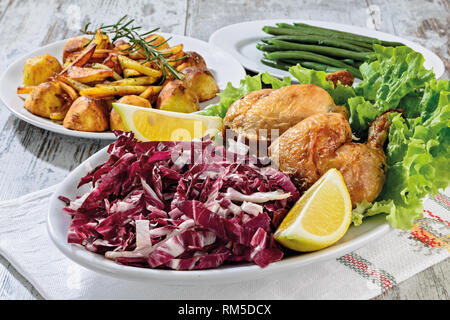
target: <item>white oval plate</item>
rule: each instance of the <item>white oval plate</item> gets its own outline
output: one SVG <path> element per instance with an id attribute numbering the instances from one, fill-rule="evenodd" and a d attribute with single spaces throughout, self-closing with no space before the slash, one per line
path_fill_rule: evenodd
<path id="1" fill-rule="evenodd" d="M 354 26 L 323 21 L 309 20 L 277 19 L 275 20 L 261 20 L 239 23 L 224 27 L 216 31 L 210 36 L 209 41 L 212 44 L 220 47 L 235 57 L 245 68 L 254 72 L 268 72 L 277 77 L 291 76 L 288 72 L 267 66 L 260 62 L 263 57 L 262 52 L 256 49 L 256 45 L 261 39 L 270 35 L 262 31 L 262 28 L 267 25 L 274 26 L 278 23 L 292 23 L 296 22 L 358 34 L 378 38 L 382 40 L 401 42 L 418 52 L 422 53 L 425 59 L 425 67 L 430 70 L 432 67 L 437 78 L 441 77 L 445 70 L 443 61 L 434 53 L 420 45 L 416 43 L 400 37 L 374 30 Z"/>
<path id="2" fill-rule="evenodd" d="M 115 137 L 111 131 L 107 132 L 86 132 L 70 130 L 48 119 L 33 114 L 24 108 L 24 101 L 16 94 L 17 87 L 23 84 L 23 70 L 26 59 L 34 56 L 48 53 L 54 56 L 61 61 L 63 49 L 67 39 L 49 44 L 25 55 L 13 62 L 2 75 L 0 81 L 0 98 L 9 110 L 17 117 L 27 122 L 43 129 L 58 133 L 76 137 L 113 140 Z M 183 44 L 185 51 L 196 51 L 204 58 L 208 68 L 213 74 L 217 82 L 220 89 L 223 90 L 229 81 L 234 85 L 238 86 L 240 80 L 246 75 L 245 71 L 239 62 L 231 55 L 219 48 L 204 41 L 189 37 L 164 33 L 159 33 L 166 38 L 171 37 L 173 38 L 168 42 L 172 45 Z M 201 103 L 201 108 L 218 101 L 218 97 Z"/>
<path id="3" fill-rule="evenodd" d="M 71 217 L 62 211 L 64 203 L 57 198 L 62 195 L 72 199 L 77 195 L 83 195 L 88 189 L 86 185 L 79 189 L 76 188 L 81 178 L 98 165 L 106 161 L 109 157 L 106 146 L 84 162 L 70 173 L 51 197 L 47 222 L 47 227 L 50 237 L 64 255 L 83 266 L 92 270 L 124 279 L 138 279 L 144 281 L 152 281 L 166 284 L 191 285 L 229 283 L 255 279 L 290 272 L 294 272 L 303 266 L 339 257 L 361 247 L 385 234 L 390 228 L 386 221 L 385 216 L 376 216 L 366 219 L 362 225 L 358 227 L 351 226 L 345 236 L 333 246 L 319 251 L 287 257 L 264 268 L 252 264 L 225 266 L 215 269 L 183 271 L 141 268 L 123 265 L 107 259 L 104 256 L 87 251 L 84 247 L 67 243 L 67 234 L 71 221 Z"/>

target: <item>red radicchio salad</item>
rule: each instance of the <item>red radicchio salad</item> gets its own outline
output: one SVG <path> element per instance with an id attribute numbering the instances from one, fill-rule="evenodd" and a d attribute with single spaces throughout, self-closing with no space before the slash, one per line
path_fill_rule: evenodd
<path id="1" fill-rule="evenodd" d="M 131 133 L 116 132 L 117 140 L 108 147 L 109 160 L 98 166 L 81 179 L 78 187 L 89 183 L 91 191 L 73 200 L 62 196 L 58 197 L 66 203 L 65 212 L 73 217 L 68 234 L 68 242 L 84 246 L 87 250 L 100 254 L 121 264 L 149 268 L 168 268 L 178 270 L 186 270 L 215 268 L 225 264 L 244 262 L 254 263 L 262 267 L 283 258 L 283 251 L 273 238 L 273 233 L 300 195 L 288 176 L 267 164 L 271 163 L 244 153 L 232 152 L 208 139 L 192 142 L 138 142 Z"/>

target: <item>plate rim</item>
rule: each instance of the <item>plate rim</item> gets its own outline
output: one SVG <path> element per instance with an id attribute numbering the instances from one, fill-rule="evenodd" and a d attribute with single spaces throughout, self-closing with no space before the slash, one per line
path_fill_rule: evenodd
<path id="1" fill-rule="evenodd" d="M 109 131 L 105 132 L 92 132 L 71 130 L 60 125 L 60 127 L 56 127 L 46 122 L 35 119 L 19 112 L 13 107 L 6 103 L 8 93 L 4 90 L 0 88 L 0 100 L 10 113 L 16 117 L 32 125 L 45 130 L 59 134 L 79 138 L 105 140 L 114 140 L 115 136 L 113 132 Z M 33 55 L 37 51 L 41 51 L 50 48 L 61 46 L 67 41 L 74 37 L 69 37 L 69 38 L 58 40 L 36 48 L 21 55 L 8 64 L 7 68 L 0 74 L 0 86 L 8 81 L 7 76 L 11 71 L 12 68 Z M 245 69 L 239 61 L 227 51 L 207 41 L 184 35 L 181 35 L 172 33 L 160 32 L 160 34 L 165 37 L 178 37 L 200 42 L 207 47 L 210 47 L 212 52 L 218 52 L 226 57 L 235 64 L 235 68 L 240 69 L 241 80 L 245 77 L 246 73 Z M 43 118 L 43 120 L 49 120 L 44 118 Z M 225 87 L 220 89 L 225 89 Z"/>
<path id="2" fill-rule="evenodd" d="M 262 24 L 289 23 L 299 22 L 316 25 L 321 25 L 321 24 L 338 26 L 344 28 L 350 27 L 362 32 L 366 30 L 380 35 L 380 37 L 387 36 L 391 38 L 397 38 L 390 41 L 398 41 L 410 46 L 411 44 L 415 47 L 427 52 L 431 56 L 439 63 L 438 70 L 440 74 L 435 73 L 436 79 L 440 79 L 444 75 L 445 71 L 444 63 L 440 57 L 432 51 L 418 43 L 396 35 L 381 31 L 359 26 L 331 21 L 318 20 L 279 18 L 281 19 L 266 19 L 246 21 L 227 25 L 217 30 L 210 35 L 209 40 L 210 43 L 218 46 L 224 50 L 225 49 L 217 44 L 216 40 L 228 29 L 239 26 L 257 24 L 255 25 Z M 289 72 L 266 66 L 264 68 L 260 68 L 257 66 L 249 66 L 240 58 L 244 56 L 234 49 L 234 43 L 228 45 L 229 50 L 226 50 L 237 59 L 245 69 L 257 73 L 264 72 L 268 72 L 274 76 L 281 78 L 285 76 L 293 76 Z M 244 40 L 244 38 L 239 38 L 236 42 Z M 362 35 L 368 35 L 364 33 L 358 33 Z"/>
<path id="3" fill-rule="evenodd" d="M 292 257 L 275 262 L 263 269 L 254 264 L 203 270 L 195 270 L 183 271 L 134 267 L 120 264 L 107 259 L 102 255 L 91 252 L 80 246 L 70 244 L 65 241 L 61 241 L 61 237 L 67 239 L 67 230 L 59 230 L 57 226 L 58 214 L 65 215 L 62 211 L 63 204 L 57 197 L 63 194 L 63 189 L 73 180 L 79 180 L 84 170 L 89 167 L 95 167 L 102 158 L 107 156 L 108 145 L 84 161 L 74 169 L 70 173 L 58 186 L 50 198 L 46 222 L 46 228 L 51 240 L 60 251 L 71 260 L 88 269 L 122 279 L 131 280 L 139 280 L 165 284 L 192 285 L 224 284 L 238 282 L 244 279 L 253 280 L 266 276 L 277 275 L 285 271 L 293 271 L 293 269 L 339 257 L 357 249 L 382 236 L 392 229 L 386 221 L 384 221 L 372 229 L 345 243 L 332 246 L 316 252 L 308 253 L 309 258 L 304 259 Z M 378 219 L 384 218 L 380 215 Z"/>

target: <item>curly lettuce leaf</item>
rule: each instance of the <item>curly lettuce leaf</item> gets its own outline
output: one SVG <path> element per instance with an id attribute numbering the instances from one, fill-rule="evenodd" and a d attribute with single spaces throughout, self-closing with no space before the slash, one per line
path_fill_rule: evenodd
<path id="1" fill-rule="evenodd" d="M 370 204 L 366 202 L 360 204 L 353 212 L 353 222 L 357 225 L 361 223 L 363 218 L 374 214 L 387 213 L 387 219 L 392 227 L 403 229 L 408 229 L 412 227 L 414 221 L 422 217 L 422 199 L 428 194 L 436 194 L 439 189 L 448 187 L 450 180 L 450 105 L 449 101 L 450 91 L 441 89 L 448 88 L 448 80 L 442 80 L 438 82 L 432 81 L 425 96 L 418 105 L 418 110 L 423 116 L 415 118 L 405 118 L 398 113 L 390 116 L 391 125 L 386 153 L 388 169 L 385 183 L 383 189 L 376 202 Z"/>
<path id="2" fill-rule="evenodd" d="M 369 101 L 367 101 L 361 96 L 356 96 L 348 99 L 349 117 L 349 123 L 352 129 L 353 134 L 359 138 L 363 139 L 367 138 L 367 131 L 372 120 L 382 113 L 382 110 L 381 110 Z"/>
<path id="3" fill-rule="evenodd" d="M 279 89 L 286 86 L 291 85 L 291 77 L 286 76 L 281 80 L 273 76 L 266 72 L 261 75 L 261 79 L 265 85 L 266 84 L 271 85 L 272 89 Z"/>
<path id="4" fill-rule="evenodd" d="M 364 79 L 355 87 L 356 94 L 372 102 L 379 108 L 386 110 L 397 107 L 402 98 L 413 91 L 424 87 L 427 82 L 435 78 L 434 72 L 425 68 L 423 55 L 406 46 L 394 47 L 386 47 L 378 45 L 373 45 L 374 51 L 377 57 L 375 61 L 361 65 L 360 70 Z"/>
<path id="5" fill-rule="evenodd" d="M 313 84 L 318 86 L 322 88 L 328 92 L 332 97 L 335 104 L 339 105 L 343 105 L 347 106 L 348 99 L 355 96 L 355 92 L 353 87 L 349 86 L 344 86 L 339 81 L 335 89 L 333 82 L 325 79 L 327 74 L 323 71 L 318 71 L 310 69 L 305 68 L 298 64 L 289 68 L 289 72 L 302 84 Z"/>
<path id="6" fill-rule="evenodd" d="M 355 88 L 357 98 L 350 98 L 348 102 L 350 113 L 350 123 L 355 135 L 362 139 L 366 138 L 367 130 L 372 120 L 385 111 L 397 108 L 402 109 L 408 118 L 419 116 L 422 109 L 427 105 L 436 107 L 437 99 L 430 92 L 436 92 L 434 72 L 425 68 L 422 54 L 404 46 L 398 47 L 385 47 L 378 45 L 374 45 L 374 50 L 377 58 L 374 62 L 361 64 L 360 69 L 363 79 Z M 446 86 L 442 84 L 438 91 Z"/>

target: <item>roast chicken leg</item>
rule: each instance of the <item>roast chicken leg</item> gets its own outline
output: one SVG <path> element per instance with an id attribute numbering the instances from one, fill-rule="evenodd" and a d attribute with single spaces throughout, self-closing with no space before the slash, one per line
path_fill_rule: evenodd
<path id="1" fill-rule="evenodd" d="M 250 140 L 261 139 L 271 140 L 270 130 L 278 130 L 277 134 L 280 135 L 300 121 L 314 114 L 334 112 L 342 113 L 347 116 L 347 109 L 342 106 L 336 106 L 332 98 L 327 91 L 313 84 L 297 84 L 275 89 L 264 89 L 251 92 L 235 102 L 230 106 L 224 119 L 224 124 L 232 130 Z"/>
<path id="2" fill-rule="evenodd" d="M 367 143 L 353 143 L 351 128 L 345 117 L 337 113 L 314 114 L 289 129 L 270 145 L 269 155 L 282 171 L 291 175 L 294 182 L 300 190 L 306 190 L 328 170 L 332 168 L 338 169 L 342 174 L 350 195 L 354 207 L 365 199 L 370 202 L 376 199 L 383 187 L 385 180 L 387 166 L 383 147 L 390 124 L 386 113 L 374 120 L 371 124 Z"/>

